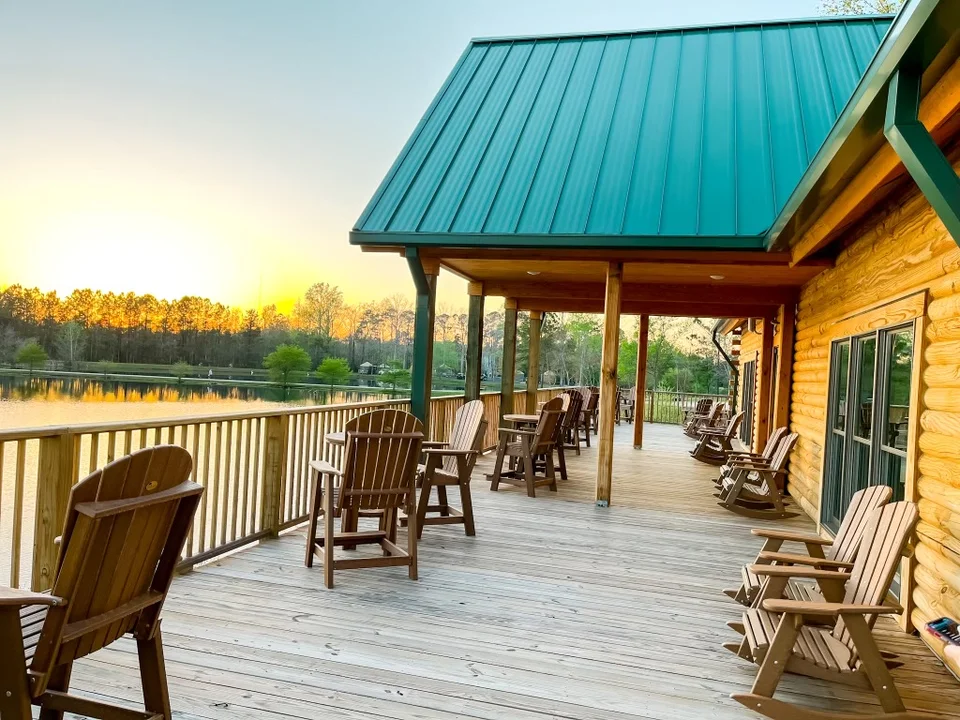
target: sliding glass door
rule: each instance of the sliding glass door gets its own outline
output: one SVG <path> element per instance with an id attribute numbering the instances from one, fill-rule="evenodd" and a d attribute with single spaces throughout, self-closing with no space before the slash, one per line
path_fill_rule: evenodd
<path id="1" fill-rule="evenodd" d="M 750 445 L 752 440 L 756 385 L 756 370 L 757 364 L 755 360 L 743 363 L 742 373 L 743 385 L 741 409 L 744 413 L 744 417 L 740 427 L 740 438 L 745 444 Z"/>
<path id="2" fill-rule="evenodd" d="M 903 499 L 905 491 L 907 442 L 911 397 L 914 328 L 912 324 L 836 341 L 832 344 L 827 415 L 828 424 L 821 520 L 831 531 L 836 532 L 853 495 L 859 490 L 874 484 L 886 484 L 893 488 L 896 499 Z"/>

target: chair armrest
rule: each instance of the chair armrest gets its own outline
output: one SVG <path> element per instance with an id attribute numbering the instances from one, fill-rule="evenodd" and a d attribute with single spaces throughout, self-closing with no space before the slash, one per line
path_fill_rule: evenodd
<path id="1" fill-rule="evenodd" d="M 754 564 L 748 567 L 755 575 L 770 577 L 779 577 L 821 580 L 834 580 L 844 583 L 850 578 L 849 573 L 797 566 Z"/>
<path id="2" fill-rule="evenodd" d="M 311 460 L 310 465 L 311 469 L 323 475 L 329 475 L 342 476 L 342 472 L 327 462 L 322 460 Z"/>
<path id="3" fill-rule="evenodd" d="M 535 431 L 506 428 L 499 428 L 499 434 L 522 435 L 531 436 L 531 437 L 536 435 Z"/>
<path id="4" fill-rule="evenodd" d="M 758 560 L 780 563 L 784 565 L 805 565 L 815 567 L 822 569 L 852 569 L 854 563 L 812 557 L 804 555 L 777 552 L 763 551 L 758 554 Z"/>
<path id="5" fill-rule="evenodd" d="M 446 447 L 450 444 L 448 442 L 440 441 L 424 441 L 421 446 L 424 450 L 428 449 L 432 449 Z"/>
<path id="6" fill-rule="evenodd" d="M 771 539 L 776 539 L 791 542 L 829 546 L 833 544 L 833 540 L 825 538 L 815 534 L 795 532 L 770 528 L 755 528 L 750 531 L 755 536 Z"/>
<path id="7" fill-rule="evenodd" d="M 439 448 L 429 448 L 422 451 L 425 455 L 448 456 L 461 456 L 468 457 L 479 452 L 479 450 L 469 449 Z"/>
<path id="8" fill-rule="evenodd" d="M 187 481 L 167 490 L 150 495 L 143 496 L 127 499 L 78 503 L 75 508 L 78 513 L 94 519 L 98 519 L 143 509 L 167 502 L 184 499 L 196 495 L 202 494 L 203 488 L 198 484 Z"/>
<path id="9" fill-rule="evenodd" d="M 898 614 L 902 612 L 902 608 L 896 605 L 863 605 L 822 602 L 814 602 L 780 599 L 770 599 L 763 601 L 762 606 L 765 611 L 801 615 L 812 615 L 834 617 L 854 614 L 859 615 Z"/>
<path id="10" fill-rule="evenodd" d="M 38 593 L 5 587 L 0 587 L 0 608 L 5 607 L 26 607 L 35 605 L 56 606 L 65 605 L 66 601 L 61 598 L 45 593 Z"/>

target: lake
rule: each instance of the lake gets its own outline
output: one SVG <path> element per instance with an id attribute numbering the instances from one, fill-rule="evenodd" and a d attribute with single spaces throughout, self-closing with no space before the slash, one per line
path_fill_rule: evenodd
<path id="1" fill-rule="evenodd" d="M 90 378 L 44 378 L 20 376 L 0 376 L 0 429 L 4 429 L 198 415 L 243 410 L 367 401 L 390 398 L 390 394 L 368 391 L 330 390 L 319 387 L 282 389 L 274 386 L 173 384 L 105 380 Z"/>

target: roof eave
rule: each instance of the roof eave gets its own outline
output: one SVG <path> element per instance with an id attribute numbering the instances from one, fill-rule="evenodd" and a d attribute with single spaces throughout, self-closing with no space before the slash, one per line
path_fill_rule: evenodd
<path id="1" fill-rule="evenodd" d="M 371 247 L 428 247 L 437 246 L 467 248 L 482 247 L 556 249 L 565 248 L 588 249 L 631 249 L 636 248 L 674 250 L 765 250 L 764 235 L 746 236 L 684 236 L 565 234 L 531 235 L 520 234 L 498 235 L 486 234 L 402 232 L 371 232 L 354 229 L 349 233 L 350 244 Z"/>

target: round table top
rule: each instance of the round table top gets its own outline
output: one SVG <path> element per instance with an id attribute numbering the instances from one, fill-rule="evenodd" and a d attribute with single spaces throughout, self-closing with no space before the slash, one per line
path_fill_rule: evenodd
<path id="1" fill-rule="evenodd" d="M 503 416 L 505 421 L 517 423 L 526 423 L 535 424 L 539 422 L 540 414 L 506 414 Z"/>

